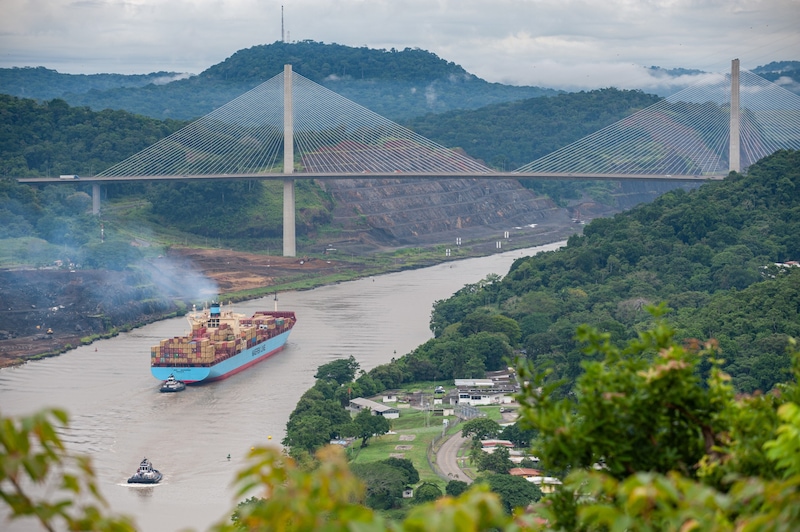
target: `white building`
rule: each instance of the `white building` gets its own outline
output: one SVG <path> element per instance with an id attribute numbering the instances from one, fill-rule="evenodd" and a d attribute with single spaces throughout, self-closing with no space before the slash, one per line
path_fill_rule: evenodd
<path id="1" fill-rule="evenodd" d="M 397 408 L 388 406 L 365 398 L 356 398 L 350 400 L 349 406 L 351 410 L 357 412 L 365 408 L 371 411 L 373 415 L 379 415 L 389 419 L 395 419 L 399 418 L 399 411 Z"/>

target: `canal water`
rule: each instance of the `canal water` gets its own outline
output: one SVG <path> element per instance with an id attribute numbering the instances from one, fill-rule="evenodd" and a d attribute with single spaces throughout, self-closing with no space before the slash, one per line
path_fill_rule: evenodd
<path id="1" fill-rule="evenodd" d="M 365 371 L 403 355 L 433 336 L 428 326 L 433 303 L 490 274 L 505 275 L 514 260 L 540 251 L 557 249 L 563 242 L 529 249 L 505 252 L 486 257 L 447 263 L 428 268 L 384 275 L 302 291 L 279 294 L 278 309 L 295 311 L 298 320 L 283 351 L 239 374 L 219 382 L 190 387 L 178 394 L 162 394 L 149 369 L 149 350 L 162 339 L 182 334 L 190 328 L 184 318 L 165 320 L 68 352 L 58 357 L 0 370 L 0 409 L 4 415 L 25 415 L 50 406 L 64 409 L 70 414 L 71 425 L 62 435 L 71 450 L 92 457 L 102 495 L 109 501 L 112 512 L 132 515 L 140 531 L 207 530 L 211 524 L 228 518 L 236 504 L 232 482 L 252 445 L 280 444 L 289 415 L 300 397 L 313 383 L 317 366 L 353 355 Z M 125 482 L 145 456 L 166 475 L 159 485 L 131 487 Z M 30 520 L 6 523 L 7 509 L 0 507 L 0 529 L 26 531 L 40 529 Z M 271 297 L 236 304 L 235 311 L 244 313 L 275 308 Z"/>

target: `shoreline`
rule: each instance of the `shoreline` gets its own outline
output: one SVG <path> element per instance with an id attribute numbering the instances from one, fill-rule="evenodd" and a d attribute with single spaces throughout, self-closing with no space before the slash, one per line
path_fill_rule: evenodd
<path id="1" fill-rule="evenodd" d="M 448 257 L 442 250 L 447 244 L 409 249 L 426 250 L 416 254 L 398 250 L 355 257 L 348 261 L 315 257 L 305 259 L 261 256 L 261 263 L 247 262 L 241 271 L 214 271 L 213 262 L 205 266 L 195 265 L 199 274 L 216 282 L 221 287 L 225 284 L 218 279 L 233 277 L 240 280 L 259 272 L 256 280 L 264 280 L 264 259 L 271 275 L 280 272 L 271 278 L 272 283 L 242 290 L 220 291 L 219 297 L 231 302 L 247 301 L 283 292 L 315 289 L 323 286 L 402 271 L 424 268 L 447 262 L 452 262 L 563 242 L 576 231 L 571 227 L 540 233 L 533 233 L 504 243 L 505 249 L 493 248 L 494 242 L 480 241 L 460 248 Z M 81 345 L 91 345 L 96 340 L 114 337 L 119 334 L 156 322 L 182 315 L 191 304 L 190 298 L 180 296 L 172 298 L 170 307 L 160 312 L 144 312 L 126 319 L 122 319 L 101 331 L 81 335 L 88 317 L 103 323 L 111 319 L 106 314 L 88 315 L 90 309 L 101 305 L 92 300 L 76 302 L 73 306 L 58 311 L 61 326 L 48 335 L 40 328 L 39 321 L 47 322 L 51 313 L 42 314 L 44 309 L 16 294 L 0 293 L 0 301 L 9 309 L 0 311 L 0 315 L 15 316 L 38 313 L 36 329 L 28 334 L 17 335 L 8 331 L 0 331 L 0 369 L 24 364 L 28 362 L 61 355 Z M 74 290 L 75 283 L 92 285 L 98 275 L 90 276 L 88 272 L 78 271 L 61 287 L 63 291 Z M 48 270 L 27 270 L 32 284 L 38 284 L 37 278 L 54 275 Z M 218 249 L 216 254 L 230 259 L 254 255 Z M 128 297 L 126 306 L 142 305 L 141 301 Z M 56 294 L 54 301 L 64 299 Z M 14 301 L 13 307 L 7 302 Z M 47 307 L 53 306 L 48 300 Z"/>

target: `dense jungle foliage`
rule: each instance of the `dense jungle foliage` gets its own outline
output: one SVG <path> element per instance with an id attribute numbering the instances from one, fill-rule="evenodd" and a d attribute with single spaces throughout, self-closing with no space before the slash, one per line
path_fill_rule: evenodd
<path id="1" fill-rule="evenodd" d="M 195 76 L 166 83 L 160 82 L 172 74 L 158 73 L 134 77 L 129 81 L 121 79 L 113 86 L 114 75 L 81 78 L 44 69 L 0 69 L 0 92 L 17 96 L 39 99 L 61 98 L 73 105 L 87 106 L 93 109 L 121 109 L 155 118 L 194 119 L 205 115 L 274 76 L 282 73 L 285 64 L 291 64 L 294 71 L 387 118 L 400 120 L 432 112 L 476 108 L 490 104 L 559 93 L 551 89 L 489 83 L 467 72 L 459 66 L 421 49 L 384 50 L 308 41 L 291 43 L 277 42 L 240 50 L 224 61 Z"/>
<path id="2" fill-rule="evenodd" d="M 123 87 L 141 87 L 151 84 L 163 84 L 181 78 L 181 74 L 169 72 L 158 72 L 147 74 L 130 75 L 116 74 L 68 74 L 60 73 L 54 70 L 40 66 L 38 67 L 22 67 L 0 68 L 0 93 L 21 97 L 43 100 L 57 99 L 69 94 L 74 94 L 92 91 L 101 91 Z"/>
<path id="3" fill-rule="evenodd" d="M 590 324 L 609 334 L 614 345 L 622 345 L 653 324 L 646 307 L 663 302 L 675 310 L 666 317 L 676 329 L 678 338 L 714 338 L 722 348 L 722 368 L 732 376 L 734 386 L 740 391 L 769 390 L 786 378 L 791 363 L 786 353 L 789 337 L 800 337 L 800 267 L 776 265 L 800 258 L 800 151 L 780 151 L 750 167 L 747 175 L 733 173 L 722 182 L 709 183 L 692 192 L 672 191 L 652 202 L 608 219 L 596 219 L 585 227 L 583 236 L 572 236 L 563 249 L 517 260 L 504 278 L 492 277 L 460 289 L 452 298 L 436 302 L 430 323 L 436 337 L 393 363 L 374 368 L 364 377 L 380 391 L 408 381 L 478 377 L 507 363 L 513 351 L 524 353 L 537 368 L 550 367 L 552 380 L 564 379 L 563 393 L 569 391 L 587 359 L 574 333 L 579 324 Z"/>
<path id="4" fill-rule="evenodd" d="M 546 98 L 536 98 L 487 106 L 476 110 L 459 110 L 416 118 L 404 123 L 408 128 L 442 145 L 462 148 L 470 155 L 499 170 L 512 171 L 660 101 L 659 97 L 638 91 L 623 91 L 610 88 L 594 91 L 562 94 Z M 560 203 L 567 199 L 579 198 L 583 192 L 594 189 L 594 197 L 608 196 L 615 186 L 614 182 L 599 182 L 595 183 L 546 180 L 520 180 L 523 185 Z"/>
<path id="5" fill-rule="evenodd" d="M 638 91 L 627 91 L 610 88 L 585 92 L 567 93 L 547 98 L 534 98 L 513 102 L 486 106 L 480 109 L 455 111 L 416 118 L 403 123 L 411 130 L 442 145 L 462 148 L 471 156 L 484 161 L 489 165 L 503 171 L 512 171 L 623 118 L 660 101 L 659 97 Z"/>
<path id="6" fill-rule="evenodd" d="M 128 112 L 108 110 L 97 112 L 85 107 L 73 107 L 58 98 L 41 104 L 33 100 L 0 94 L 0 176 L 46 176 L 55 177 L 61 174 L 93 175 L 145 148 L 187 124 L 173 120 L 160 120 L 134 115 Z"/>

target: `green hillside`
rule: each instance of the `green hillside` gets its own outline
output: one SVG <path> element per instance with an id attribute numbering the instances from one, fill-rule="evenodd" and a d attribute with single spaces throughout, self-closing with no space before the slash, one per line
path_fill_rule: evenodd
<path id="1" fill-rule="evenodd" d="M 266 80 L 282 72 L 285 64 L 291 64 L 294 71 L 315 82 L 322 83 L 342 79 L 425 82 L 436 79 L 454 77 L 463 80 L 478 79 L 454 63 L 446 61 L 427 51 L 409 48 L 400 51 L 393 49 L 389 51 L 364 47 L 357 48 L 333 43 L 329 44 L 307 40 L 293 43 L 279 42 L 256 46 L 238 51 L 221 63 L 210 67 L 199 75 L 202 79 L 246 82 Z"/>
<path id="2" fill-rule="evenodd" d="M 62 98 L 72 105 L 87 106 L 93 109 L 121 109 L 151 117 L 189 120 L 203 116 L 263 82 L 282 72 L 285 64 L 292 64 L 294 71 L 392 120 L 399 120 L 434 112 L 441 112 L 453 109 L 472 109 L 496 103 L 559 93 L 553 90 L 534 87 L 519 87 L 486 82 L 467 72 L 461 67 L 420 49 L 384 50 L 303 41 L 294 43 L 277 42 L 241 50 L 222 62 L 193 77 L 164 84 L 155 84 L 172 74 L 158 73 L 133 77 L 128 82 L 113 75 L 101 75 L 97 78 L 66 75 L 43 69 L 0 69 L 0 93 L 37 99 Z"/>
<path id="3" fill-rule="evenodd" d="M 723 368 L 731 374 L 735 386 L 742 391 L 769 390 L 788 375 L 790 360 L 786 353 L 788 338 L 800 336 L 800 268 L 774 265 L 800 259 L 800 151 L 781 151 L 756 163 L 745 175 L 732 173 L 725 181 L 709 183 L 690 193 L 678 190 L 667 193 L 653 202 L 607 219 L 596 219 L 585 227 L 583 236 L 572 236 L 564 249 L 517 260 L 504 278 L 491 278 L 463 288 L 452 297 L 436 303 L 430 322 L 435 338 L 393 364 L 370 371 L 371 379 L 390 389 L 403 382 L 481 376 L 485 370 L 496 369 L 514 348 L 521 351 L 539 368 L 551 367 L 553 379 L 564 379 L 567 391 L 582 372 L 583 351 L 574 334 L 580 324 L 590 324 L 609 334 L 611 342 L 619 347 L 653 324 L 646 307 L 664 302 L 675 311 L 667 316 L 681 338 L 716 339 L 722 348 Z"/>
<path id="4" fill-rule="evenodd" d="M 800 94 L 800 61 L 780 61 L 778 62 L 772 62 L 766 65 L 753 69 L 753 73 L 757 74 L 765 79 L 782 85 L 794 92 Z"/>
<path id="5" fill-rule="evenodd" d="M 659 97 L 638 91 L 626 91 L 611 88 L 587 92 L 567 93 L 545 98 L 535 98 L 486 106 L 475 110 L 457 110 L 435 115 L 429 114 L 403 123 L 410 129 L 442 145 L 462 148 L 471 156 L 484 161 L 490 166 L 505 171 L 511 171 L 599 130 L 659 101 Z M 523 185 L 560 203 L 571 198 L 579 198 L 585 192 L 605 203 L 612 203 L 612 194 L 630 188 L 632 184 L 620 184 L 613 182 L 599 182 L 595 183 L 539 180 L 521 180 Z"/>
<path id="6" fill-rule="evenodd" d="M 128 112 L 107 110 L 96 112 L 84 107 L 73 107 L 58 99 L 43 103 L 0 94 L 0 175 L 13 176 L 57 176 L 61 174 L 93 175 L 145 148 L 184 126 L 184 122 L 169 120 L 164 121 L 134 115 Z"/>
<path id="7" fill-rule="evenodd" d="M 91 91 L 103 91 L 123 87 L 141 87 L 151 84 L 164 84 L 182 77 L 180 73 L 166 72 L 156 72 L 148 74 L 138 75 L 106 74 L 66 74 L 41 67 L 24 67 L 0 68 L 0 93 L 21 97 L 43 100 L 66 97 L 71 94 L 85 93 Z"/>
<path id="8" fill-rule="evenodd" d="M 627 91 L 611 88 L 586 92 L 566 93 L 547 98 L 534 98 L 486 106 L 476 110 L 457 110 L 415 118 L 404 122 L 408 128 L 442 145 L 462 148 L 473 157 L 484 161 L 491 166 L 502 170 L 511 171 L 653 104 L 657 103 L 662 98 L 639 91 Z"/>

